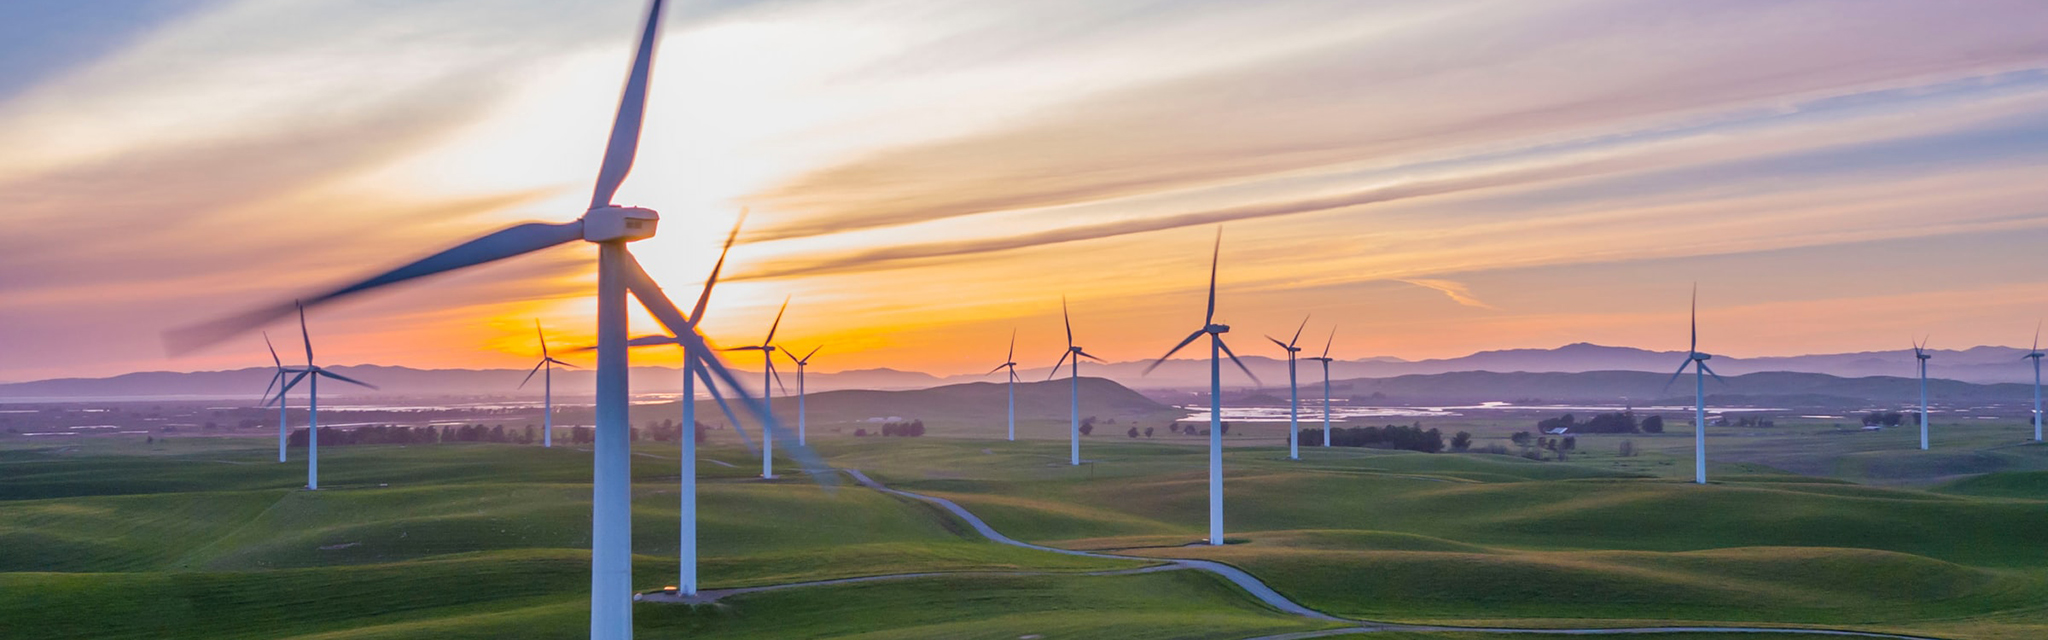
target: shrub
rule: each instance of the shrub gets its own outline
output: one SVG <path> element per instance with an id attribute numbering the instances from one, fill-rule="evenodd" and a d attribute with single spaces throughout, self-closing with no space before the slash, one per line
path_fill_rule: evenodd
<path id="1" fill-rule="evenodd" d="M 1459 452 L 1465 451 L 1469 449 L 1472 441 L 1472 435 L 1468 432 L 1460 431 L 1453 436 L 1450 442 L 1450 446 L 1451 450 Z"/>
<path id="2" fill-rule="evenodd" d="M 1664 432 L 1664 419 L 1659 415 L 1651 415 L 1642 419 L 1640 426 L 1641 433 L 1660 434 Z"/>

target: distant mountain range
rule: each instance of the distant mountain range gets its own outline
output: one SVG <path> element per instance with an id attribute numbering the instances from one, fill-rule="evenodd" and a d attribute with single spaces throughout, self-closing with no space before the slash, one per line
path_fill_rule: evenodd
<path id="1" fill-rule="evenodd" d="M 1402 377 L 1463 372 L 1532 373 L 1649 372 L 1659 385 L 1684 357 L 1683 353 L 1577 343 L 1551 349 L 1517 349 L 1480 352 L 1457 358 L 1409 361 L 1383 357 L 1333 362 L 1330 375 L 1335 380 L 1384 379 L 1387 385 Z M 93 379 L 74 378 L 0 384 L 0 398 L 91 398 L 181 396 L 259 396 L 270 376 L 268 367 L 208 372 L 148 372 Z M 538 382 L 517 388 L 526 370 L 417 369 L 406 367 L 365 365 L 333 367 L 337 372 L 383 386 L 379 393 L 335 384 L 322 389 L 334 397 L 377 396 L 529 397 L 539 395 Z M 1852 379 L 1885 376 L 1907 379 L 1914 373 L 1912 352 L 1908 350 L 1752 358 L 1715 357 L 1711 362 L 1717 372 L 1731 377 L 1770 372 L 1819 374 Z M 2021 349 L 1982 346 L 1963 350 L 1934 350 L 1929 375 L 1941 379 L 1978 384 L 2031 383 L 2031 371 L 2021 359 Z M 1178 389 L 1206 387 L 1208 372 L 1205 360 L 1172 360 L 1145 376 L 1146 361 L 1083 364 L 1082 376 L 1106 378 L 1137 389 Z M 1000 375 L 962 375 L 942 378 L 925 373 L 880 368 L 808 374 L 807 387 L 814 390 L 866 389 L 895 390 L 927 388 L 944 384 L 1000 380 Z M 679 393 L 680 373 L 670 368 L 636 367 L 632 373 L 635 393 Z M 557 370 L 554 387 L 561 397 L 588 396 L 594 388 L 593 373 L 580 370 Z M 1268 387 L 1284 387 L 1287 377 L 1284 359 L 1248 355 L 1242 359 Z M 1226 364 L 1225 386 L 1240 390 L 1254 385 Z M 1320 367 L 1304 362 L 1300 374 L 1304 382 L 1321 379 Z M 1019 371 L 1026 381 L 1046 380 L 1048 366 Z M 739 372 L 743 380 L 758 380 L 759 373 Z M 784 383 L 794 390 L 793 373 L 785 372 Z M 1655 395 L 1638 389 L 1616 395 Z M 1445 385 L 1458 378 L 1437 379 Z"/>
<path id="2" fill-rule="evenodd" d="M 1521 404 L 1583 404 L 1651 406 L 1690 406 L 1693 402 L 1693 380 L 1690 374 L 1673 384 L 1669 373 L 1624 371 L 1509 373 L 1468 371 L 1332 381 L 1332 393 L 1350 404 L 1404 406 L 1455 403 L 1510 402 Z M 1764 372 L 1724 377 L 1724 381 L 1706 380 L 1707 397 L 1711 405 L 1843 409 L 1903 407 L 1918 402 L 1918 379 L 1902 377 L 1842 377 L 1825 374 L 1793 372 Z M 1928 383 L 1929 398 L 1933 404 L 1971 406 L 2023 404 L 2031 400 L 2032 384 L 2005 383 L 1982 384 L 1936 379 Z"/>

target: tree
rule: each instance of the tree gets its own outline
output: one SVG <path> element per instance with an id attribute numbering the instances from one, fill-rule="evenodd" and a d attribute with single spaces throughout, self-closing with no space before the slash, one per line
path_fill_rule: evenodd
<path id="1" fill-rule="evenodd" d="M 856 437 L 865 437 L 869 434 L 865 428 L 857 428 L 855 434 Z"/>
<path id="2" fill-rule="evenodd" d="M 1079 428 L 1079 433 L 1084 436 L 1092 435 L 1092 432 L 1094 427 L 1092 423 L 1084 421 Z"/>
<path id="3" fill-rule="evenodd" d="M 1576 436 L 1565 436 L 1559 444 L 1560 449 L 1566 451 L 1576 450 Z"/>
<path id="4" fill-rule="evenodd" d="M 1531 445 L 1532 435 L 1525 431 L 1512 434 L 1509 440 L 1518 446 L 1527 447 Z"/>
<path id="5" fill-rule="evenodd" d="M 1127 432 L 1127 437 L 1134 439 L 1139 438 L 1139 430 L 1135 427 L 1131 427 Z"/>
<path id="6" fill-rule="evenodd" d="M 1640 423 L 1640 429 L 1642 433 L 1656 434 L 1660 434 L 1664 432 L 1664 422 L 1661 415 L 1650 415 L 1642 419 Z"/>
<path id="7" fill-rule="evenodd" d="M 1230 427 L 1230 423 L 1226 422 L 1218 422 L 1221 434 L 1227 436 L 1229 433 Z"/>
<path id="8" fill-rule="evenodd" d="M 1450 442 L 1451 450 L 1461 452 L 1468 450 L 1471 444 L 1472 436 L 1469 432 L 1460 431 L 1453 436 Z"/>

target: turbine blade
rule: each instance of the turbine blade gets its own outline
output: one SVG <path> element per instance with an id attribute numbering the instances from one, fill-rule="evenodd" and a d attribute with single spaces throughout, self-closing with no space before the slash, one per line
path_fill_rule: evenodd
<path id="1" fill-rule="evenodd" d="M 1219 224 L 1217 232 L 1214 249 L 1212 256 L 1212 268 L 1208 291 L 1207 309 L 1204 322 L 1205 326 L 1212 323 L 1216 306 L 1216 289 L 1217 271 L 1220 260 L 1220 242 L 1223 228 Z"/>
<path id="2" fill-rule="evenodd" d="M 1005 358 L 1006 362 L 1014 362 L 1015 345 L 1017 333 L 1013 327 L 1013 334 L 1010 343 L 1008 353 Z"/>
<path id="3" fill-rule="evenodd" d="M 314 358 L 313 350 L 310 343 L 310 338 L 306 322 L 304 304 L 301 302 L 294 302 L 297 307 L 299 321 L 302 331 L 302 341 L 303 339 L 309 370 L 312 366 Z"/>
<path id="4" fill-rule="evenodd" d="M 763 424 L 764 438 L 774 438 L 780 431 L 779 423 L 764 401 L 757 401 L 749 397 L 737 378 L 716 356 L 701 333 L 688 322 L 634 257 L 627 253 L 625 275 L 627 288 L 655 319 L 674 334 L 691 362 L 700 362 L 706 371 L 725 383 Z M 838 475 L 811 448 L 793 443 L 789 451 L 816 481 L 829 487 L 838 484 Z"/>
<path id="5" fill-rule="evenodd" d="M 1047 378 L 1047 380 L 1051 380 L 1059 374 L 1060 367 L 1064 365 L 1068 357 L 1071 357 L 1071 350 L 1063 352 L 1062 356 L 1051 369 Z"/>
<path id="6" fill-rule="evenodd" d="M 1677 370 L 1664 386 L 1661 392 L 1668 392 L 1669 387 L 1678 380 L 1678 379 L 1685 371 L 1687 367 L 1694 361 L 1688 358 Z"/>
<path id="7" fill-rule="evenodd" d="M 1147 366 L 1141 375 L 1147 375 L 1154 370 L 1175 353 L 1206 333 L 1206 328 L 1196 330 L 1180 343 L 1171 349 L 1164 355 Z"/>
<path id="8" fill-rule="evenodd" d="M 541 331 L 541 318 L 532 318 L 532 333 L 541 338 L 541 359 L 547 359 L 547 334 Z"/>
<path id="9" fill-rule="evenodd" d="M 763 341 L 762 345 L 768 345 L 773 343 L 773 339 L 776 332 L 779 327 L 779 323 L 786 311 L 790 298 L 786 296 L 785 301 L 782 305 L 777 314 L 766 337 Z"/>
<path id="10" fill-rule="evenodd" d="M 618 188 L 630 170 L 635 158 L 641 127 L 652 61 L 658 40 L 662 0 L 652 0 L 632 65 L 627 78 L 590 205 L 591 210 L 610 204 Z"/>
<path id="11" fill-rule="evenodd" d="M 274 372 L 261 397 L 265 399 L 269 397 L 271 392 L 286 375 L 286 372 L 281 368 Z"/>
<path id="12" fill-rule="evenodd" d="M 1287 344 L 1291 353 L 1296 345 L 1309 319 L 1309 316 L 1305 316 L 1297 331 Z"/>
<path id="13" fill-rule="evenodd" d="M 748 214 L 748 210 L 743 208 L 725 242 L 714 268 L 706 280 L 697 302 L 688 318 L 693 325 L 700 323 L 708 305 L 708 299 L 722 271 L 723 264 Z"/>
<path id="14" fill-rule="evenodd" d="M 1703 362 L 1698 365 L 1702 371 L 1704 371 L 1712 377 L 1723 384 L 1728 384 L 1726 380 L 1721 377 Z"/>
<path id="15" fill-rule="evenodd" d="M 766 359 L 767 365 L 766 369 L 776 385 L 777 389 L 781 391 L 784 396 L 787 396 L 787 390 L 779 376 L 779 372 L 773 366 L 772 356 Z"/>
<path id="16" fill-rule="evenodd" d="M 709 393 L 734 430 L 741 438 L 744 445 L 750 452 L 759 453 L 759 448 L 754 443 L 746 430 L 732 410 L 710 374 L 706 372 L 704 366 L 694 358 L 686 357 L 686 367 L 692 375 L 697 375 L 703 380 Z"/>
<path id="17" fill-rule="evenodd" d="M 315 306 L 361 292 L 409 280 L 504 259 L 581 239 L 583 226 L 578 221 L 562 224 L 528 223 L 502 229 L 356 283 L 303 299 L 305 306 Z M 190 352 L 287 316 L 294 310 L 298 301 L 263 307 L 225 318 L 172 330 L 164 335 L 167 348 L 174 355 Z"/>
<path id="18" fill-rule="evenodd" d="M 1284 350 L 1292 351 L 1291 345 L 1284 343 L 1268 335 L 1263 336 Z"/>
<path id="19" fill-rule="evenodd" d="M 278 394 L 265 403 L 266 407 L 274 404 L 293 388 L 311 372 L 306 371 L 299 371 L 297 376 L 293 377 L 289 382 L 284 385 L 278 390 Z"/>
<path id="20" fill-rule="evenodd" d="M 2034 338 L 2033 345 L 2030 349 L 2030 352 L 2039 352 L 2039 342 L 2042 326 L 2042 322 L 2037 320 L 2037 330 Z"/>
<path id="21" fill-rule="evenodd" d="M 1010 365 L 1006 364 L 1004 365 L 1000 365 L 994 368 L 984 375 L 992 375 L 997 372 L 1001 371 Z"/>
<path id="22" fill-rule="evenodd" d="M 1697 283 L 1694 283 L 1692 292 L 1691 315 L 1691 341 L 1688 352 L 1697 353 Z"/>
<path id="23" fill-rule="evenodd" d="M 1062 307 L 1063 321 L 1065 325 L 1067 345 L 1070 349 L 1073 345 L 1073 333 L 1071 325 L 1071 321 L 1066 298 L 1063 294 L 1062 299 Z"/>
<path id="24" fill-rule="evenodd" d="M 1257 386 L 1263 387 L 1263 383 L 1231 350 L 1225 342 L 1218 336 L 1217 342 L 1222 351 L 1229 357 L 1232 362 L 1238 366 L 1248 377 L 1252 379 Z"/>
<path id="25" fill-rule="evenodd" d="M 340 381 L 372 389 L 380 389 L 375 385 L 363 382 L 323 369 L 315 369 L 313 373 L 326 377 Z"/>
<path id="26" fill-rule="evenodd" d="M 1011 366 L 1008 375 L 1009 381 L 1013 383 L 1021 379 L 1016 372 L 1014 366 Z"/>
<path id="27" fill-rule="evenodd" d="M 528 383 L 534 375 L 538 374 L 539 372 L 549 361 L 544 360 L 537 364 L 522 381 L 517 388 L 523 389 L 524 385 Z"/>
<path id="28" fill-rule="evenodd" d="M 1327 366 L 1328 354 L 1334 341 L 1334 336 L 1336 332 L 1334 325 L 1321 357 L 1325 360 Z"/>
<path id="29" fill-rule="evenodd" d="M 807 364 L 810 359 L 824 346 L 822 344 L 815 347 L 798 361 L 801 364 Z"/>
<path id="30" fill-rule="evenodd" d="M 571 368 L 580 368 L 580 366 L 562 361 L 557 359 L 549 358 L 544 362 L 554 363 L 553 364 Z"/>
<path id="31" fill-rule="evenodd" d="M 1077 357 L 1084 357 L 1102 363 L 1106 363 L 1106 361 L 1100 358 L 1087 353 L 1084 351 L 1075 351 Z"/>
<path id="32" fill-rule="evenodd" d="M 275 350 L 274 346 L 268 337 L 267 332 L 263 332 L 263 336 L 266 346 L 273 358 L 274 364 L 277 368 L 282 368 L 281 359 Z"/>

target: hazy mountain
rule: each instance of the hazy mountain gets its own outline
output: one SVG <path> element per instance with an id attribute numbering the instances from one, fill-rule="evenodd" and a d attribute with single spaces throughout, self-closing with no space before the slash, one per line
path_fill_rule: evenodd
<path id="1" fill-rule="evenodd" d="M 1668 386 L 1670 374 L 1626 371 L 1505 373 L 1471 371 L 1332 381 L 1332 394 L 1356 404 L 1409 405 L 1492 402 L 1633 404 L 1637 406 L 1693 404 L 1693 378 L 1689 375 Z M 1706 390 L 1711 404 L 1759 406 L 1849 408 L 1899 407 L 1918 402 L 1918 379 L 1901 377 L 1871 377 L 1849 378 L 1816 373 L 1768 372 L 1726 376 L 1724 382 L 1708 378 Z M 1928 382 L 1930 400 L 1937 404 L 1981 405 L 2031 402 L 2031 384 L 1981 384 L 1939 379 Z"/>
<path id="2" fill-rule="evenodd" d="M 1410 361 L 1381 357 L 1332 362 L 1331 378 L 1339 380 L 1477 371 L 1512 373 L 1626 371 L 1669 373 L 1684 359 L 1683 351 L 1659 351 L 1578 343 L 1551 349 L 1519 349 L 1484 351 L 1456 358 Z M 271 374 L 267 367 L 241 370 L 185 373 L 149 372 L 95 379 L 62 379 L 0 384 L 0 398 L 53 397 L 212 396 L 258 396 Z M 352 396 L 538 396 L 538 380 L 523 390 L 517 388 L 526 370 L 421 369 L 366 365 L 334 367 L 335 371 L 383 386 L 377 392 L 336 384 L 322 386 L 335 397 Z M 1915 375 L 1911 349 L 1890 351 L 1748 358 L 1717 356 L 1710 363 L 1723 376 L 1768 372 L 1818 373 L 1848 378 Z M 2031 369 L 2020 359 L 2023 349 L 1982 346 L 1963 350 L 1933 350 L 1931 377 L 1973 383 L 2031 383 Z M 1083 376 L 1106 378 L 1132 388 L 1146 389 L 1207 387 L 1207 360 L 1170 360 L 1146 376 L 1147 361 L 1082 364 Z M 964 375 L 941 378 L 925 373 L 879 368 L 826 373 L 811 372 L 806 381 L 810 390 L 923 388 L 948 383 L 1001 381 L 1001 375 Z M 1248 352 L 1277 350 L 1268 345 L 1247 344 L 1241 359 L 1268 388 L 1284 388 L 1287 378 L 1285 360 Z M 675 369 L 636 366 L 633 375 L 635 393 L 672 393 L 680 390 L 680 376 Z M 556 391 L 565 397 L 591 394 L 595 377 L 586 369 L 556 370 Z M 1254 386 L 1236 367 L 1225 364 L 1225 385 L 1233 390 Z M 1299 378 L 1305 382 L 1321 380 L 1320 365 L 1304 361 Z M 1019 369 L 1024 381 L 1047 380 L 1049 367 Z M 793 367 L 783 371 L 783 383 L 794 392 Z M 743 380 L 758 380 L 759 372 L 738 371 Z"/>

